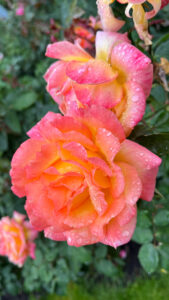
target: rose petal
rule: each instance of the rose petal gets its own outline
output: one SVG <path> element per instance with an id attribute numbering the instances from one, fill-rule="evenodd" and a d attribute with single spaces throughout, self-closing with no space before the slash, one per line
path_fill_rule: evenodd
<path id="1" fill-rule="evenodd" d="M 106 211 L 102 216 L 98 216 L 95 220 L 91 227 L 91 229 L 92 233 L 102 239 L 104 238 L 104 226 L 109 223 L 111 219 L 116 217 L 123 209 L 125 205 L 125 197 L 123 196 L 121 196 L 117 198 L 113 198 L 111 193 L 110 191 L 106 193 L 106 199 L 108 206 L 108 207 Z"/>
<path id="2" fill-rule="evenodd" d="M 68 231 L 67 231 L 64 233 L 67 238 L 67 241 L 68 245 L 78 247 L 86 245 L 93 244 L 99 242 L 99 241 L 98 237 L 95 236 L 91 233 L 90 228 L 91 227 L 83 227 L 85 228 L 76 229 Z"/>
<path id="3" fill-rule="evenodd" d="M 77 62 L 73 61 L 67 64 L 66 73 L 66 75 L 74 81 L 80 84 L 97 84 L 104 83 L 112 81 L 117 77 L 118 73 L 112 69 L 110 65 L 103 61 L 102 60 L 92 59 L 85 63 L 83 62 Z"/>
<path id="4" fill-rule="evenodd" d="M 90 225 L 95 219 L 97 215 L 97 214 L 91 202 L 90 198 L 88 198 L 78 207 L 76 209 L 72 210 L 69 211 L 69 215 L 65 218 L 64 223 L 65 224 L 75 228 L 81 228 Z"/>
<path id="5" fill-rule="evenodd" d="M 79 111 L 74 115 L 79 118 L 83 121 L 84 125 L 85 124 L 89 127 L 95 137 L 97 130 L 97 129 L 101 127 L 106 129 L 113 133 L 115 137 L 116 137 L 121 141 L 125 139 L 124 131 L 123 128 L 113 112 L 102 107 L 94 105 L 87 109 L 79 109 Z"/>
<path id="6" fill-rule="evenodd" d="M 104 128 L 99 128 L 97 132 L 96 139 L 96 143 L 107 160 L 112 166 L 114 159 L 115 156 L 118 152 L 120 148 L 120 143 L 118 139 L 118 138 L 115 137 L 111 132 Z"/>
<path id="7" fill-rule="evenodd" d="M 142 190 L 142 184 L 137 172 L 135 168 L 132 166 L 123 162 L 119 162 L 118 165 L 121 169 L 123 174 L 125 183 L 124 190 L 124 194 L 126 199 L 126 203 L 133 206 L 139 200 Z"/>
<path id="8" fill-rule="evenodd" d="M 132 82 L 128 82 L 125 86 L 126 94 L 126 98 L 125 109 L 122 112 L 121 116 L 119 116 L 119 119 L 125 131 L 127 137 L 129 135 L 134 127 L 142 118 L 144 114 L 145 110 L 145 102 L 146 100 L 144 92 L 141 86 L 139 85 L 135 82 L 131 81 Z M 119 105 L 118 105 L 113 109 L 118 113 L 120 103 Z M 121 101 L 125 101 L 125 100 L 123 100 Z"/>
<path id="9" fill-rule="evenodd" d="M 46 51 L 46 56 L 57 59 L 60 59 L 66 61 L 73 61 L 71 60 L 78 61 L 86 61 L 92 57 L 84 50 L 82 48 L 67 41 L 61 41 L 51 44 L 49 44 Z"/>
<path id="10" fill-rule="evenodd" d="M 127 36 L 127 33 L 123 34 L 115 32 L 112 32 L 98 31 L 96 35 L 96 57 L 97 59 L 101 59 L 105 61 L 109 62 L 111 54 L 112 48 L 118 44 L 122 43 L 123 42 L 131 43 Z"/>
<path id="11" fill-rule="evenodd" d="M 152 200 L 154 193 L 156 178 L 158 170 L 158 168 L 161 163 L 161 159 L 147 149 L 140 145 L 134 142 L 129 140 L 125 140 L 121 145 L 121 148 L 115 159 L 117 161 L 125 162 L 133 166 L 134 166 L 137 171 L 142 183 L 142 192 L 141 197 L 143 200 L 150 201 Z"/>
<path id="12" fill-rule="evenodd" d="M 150 59 L 134 46 L 128 43 L 122 43 L 112 48 L 111 61 L 112 67 L 116 68 L 117 69 L 124 74 L 120 74 L 119 80 L 123 79 L 123 75 L 126 79 L 128 81 L 132 80 L 138 83 L 143 89 L 146 96 L 147 98 L 151 90 L 153 77 L 153 67 Z"/>
<path id="13" fill-rule="evenodd" d="M 109 224 L 105 226 L 105 236 L 103 240 L 102 238 L 102 243 L 112 246 L 115 248 L 119 247 L 120 246 L 129 242 L 134 232 L 134 231 L 136 224 L 136 215 L 134 215 L 130 222 L 122 226 L 119 225 L 116 218 L 112 220 Z M 120 216 L 117 217 L 120 218 Z M 123 215 L 123 210 L 122 213 Z"/>
<path id="14" fill-rule="evenodd" d="M 116 105 L 121 101 L 123 94 L 123 90 L 121 86 L 121 85 L 117 83 L 119 82 L 113 81 L 109 83 L 100 84 L 96 85 L 89 85 L 85 84 L 85 85 L 78 84 L 73 82 L 73 88 L 75 92 L 77 98 L 83 105 L 87 105 L 90 106 L 94 104 L 97 105 L 110 109 Z"/>

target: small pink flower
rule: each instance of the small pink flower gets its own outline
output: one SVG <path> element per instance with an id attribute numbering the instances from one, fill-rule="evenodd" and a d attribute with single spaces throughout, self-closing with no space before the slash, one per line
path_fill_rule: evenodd
<path id="1" fill-rule="evenodd" d="M 16 212 L 13 213 L 13 218 L 9 218 L 8 216 L 4 217 L 0 220 L 0 255 L 7 256 L 10 262 L 14 263 L 20 267 L 22 267 L 27 257 L 30 256 L 33 260 L 35 257 L 35 253 L 34 255 L 36 245 L 32 242 L 37 236 L 37 232 L 32 226 L 29 221 L 25 221 L 26 216 Z"/>
<path id="2" fill-rule="evenodd" d="M 23 16 L 24 14 L 24 4 L 23 3 L 19 3 L 17 8 L 16 11 L 16 15 L 19 16 Z"/>
<path id="3" fill-rule="evenodd" d="M 124 249 L 119 252 L 119 256 L 123 259 L 125 259 L 127 257 L 127 253 Z"/>

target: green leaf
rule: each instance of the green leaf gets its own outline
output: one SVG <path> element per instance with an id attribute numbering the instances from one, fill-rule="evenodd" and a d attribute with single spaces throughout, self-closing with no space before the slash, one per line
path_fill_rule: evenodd
<path id="1" fill-rule="evenodd" d="M 77 4 L 77 0 L 62 0 L 61 5 L 61 10 L 62 24 L 64 28 L 65 28 L 69 27 L 71 23 L 74 16 L 74 14 L 76 10 Z"/>
<path id="2" fill-rule="evenodd" d="M 5 122 L 8 127 L 14 132 L 19 134 L 20 132 L 21 134 L 21 127 L 19 119 L 17 114 L 15 114 L 17 113 L 13 111 L 9 111 L 6 115 L 5 118 Z"/>
<path id="3" fill-rule="evenodd" d="M 148 215 L 148 211 L 142 210 L 143 211 L 138 211 L 137 220 L 137 226 L 140 227 L 145 228 L 149 228 L 151 226 L 151 222 Z"/>
<path id="4" fill-rule="evenodd" d="M 149 228 L 145 228 L 139 227 L 137 226 L 135 230 L 134 234 L 132 238 L 132 240 L 140 244 L 144 244 L 152 241 L 153 240 L 153 236 L 152 232 Z"/>
<path id="5" fill-rule="evenodd" d="M 101 259 L 103 260 L 98 261 L 95 266 L 98 272 L 106 276 L 111 277 L 112 277 L 117 274 L 117 268 L 113 265 L 111 261 L 105 259 Z"/>
<path id="6" fill-rule="evenodd" d="M 84 247 L 77 248 L 75 247 L 69 247 L 68 250 L 68 256 L 69 256 L 71 260 L 75 260 L 81 263 L 86 264 L 90 263 L 92 259 L 91 257 L 91 253 Z"/>
<path id="7" fill-rule="evenodd" d="M 162 57 L 164 57 L 169 60 L 169 39 L 168 40 L 165 42 L 160 44 L 159 47 L 156 48 L 155 55 L 156 56 L 158 60 Z M 169 34 L 168 33 L 168 38 L 169 38 Z"/>
<path id="8" fill-rule="evenodd" d="M 164 269 L 168 271 L 169 271 L 169 246 L 167 245 L 161 245 L 158 250 L 160 255 L 160 266 Z"/>
<path id="9" fill-rule="evenodd" d="M 8 140 L 7 133 L 5 131 L 1 131 L 0 134 L 0 151 L 2 152 L 7 150 L 8 148 Z"/>
<path id="10" fill-rule="evenodd" d="M 150 274 L 154 272 L 157 269 L 159 261 L 159 256 L 157 251 L 155 247 L 151 244 L 145 244 L 140 248 L 138 256 L 140 262 L 143 268 L 146 272 Z"/>
<path id="11" fill-rule="evenodd" d="M 166 94 L 164 89 L 161 85 L 157 84 L 156 84 L 154 85 L 153 86 L 151 92 L 151 96 L 153 96 L 158 102 L 163 103 L 165 102 L 166 98 Z"/>
<path id="12" fill-rule="evenodd" d="M 142 145 L 150 150 L 156 154 L 160 156 L 167 155 L 168 155 L 169 147 L 169 132 L 165 132 L 167 133 L 162 133 L 149 135 L 140 137 L 136 139 L 136 142 Z"/>
<path id="13" fill-rule="evenodd" d="M 37 94 L 34 92 L 30 92 L 26 93 L 20 96 L 13 102 L 12 107 L 13 109 L 17 111 L 21 111 L 29 107 L 34 103 L 36 102 L 37 98 Z"/>
<path id="14" fill-rule="evenodd" d="M 106 257 L 107 253 L 107 247 L 104 245 L 100 244 L 98 245 L 97 246 L 97 247 L 95 251 L 95 255 L 96 259 L 101 259 Z"/>
<path id="15" fill-rule="evenodd" d="M 164 210 L 160 210 L 156 215 L 154 219 L 155 224 L 159 226 L 165 226 L 169 224 L 169 210 L 168 210 L 162 209 Z"/>

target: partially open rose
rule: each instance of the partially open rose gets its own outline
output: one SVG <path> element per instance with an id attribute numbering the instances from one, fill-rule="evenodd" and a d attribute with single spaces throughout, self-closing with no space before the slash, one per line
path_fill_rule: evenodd
<path id="1" fill-rule="evenodd" d="M 35 258 L 35 254 L 34 253 L 36 244 L 32 242 L 37 236 L 37 232 L 28 221 L 24 221 L 26 216 L 16 212 L 13 213 L 13 218 L 9 218 L 8 216 L 4 217 L 0 220 L 0 255 L 3 255 L 8 257 L 9 261 L 21 267 L 24 263 L 27 257 L 29 256 L 33 259 Z"/>
<path id="2" fill-rule="evenodd" d="M 149 94 L 152 86 L 153 70 L 151 60 L 136 48 L 130 44 L 126 35 L 124 34 L 105 32 L 98 32 L 96 38 L 96 58 L 91 57 L 88 53 L 78 46 L 66 41 L 61 42 L 57 42 L 48 46 L 46 54 L 48 56 L 60 60 L 51 65 L 45 75 L 47 83 L 47 90 L 58 104 L 64 114 L 70 114 L 76 109 L 80 107 L 87 107 L 93 104 L 107 108 L 114 112 L 122 124 L 126 134 L 129 135 L 134 126 L 142 119 L 145 109 L 146 98 Z"/>
<path id="3" fill-rule="evenodd" d="M 116 247 L 128 242 L 131 238 L 136 224 L 136 203 L 140 197 L 145 200 L 149 201 L 153 198 L 156 177 L 161 159 L 143 147 L 125 138 L 123 129 L 116 117 L 111 111 L 95 106 L 88 109 L 80 109 L 74 118 L 50 112 L 36 125 L 28 133 L 30 139 L 23 143 L 13 156 L 11 174 L 13 184 L 12 191 L 20 197 L 27 196 L 25 208 L 32 224 L 37 230 L 44 230 L 46 237 L 56 240 L 67 240 L 69 245 L 80 246 L 99 242 Z"/>

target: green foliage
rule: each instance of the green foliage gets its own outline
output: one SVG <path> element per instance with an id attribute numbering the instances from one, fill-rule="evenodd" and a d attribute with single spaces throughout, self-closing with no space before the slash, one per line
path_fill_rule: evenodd
<path id="1" fill-rule="evenodd" d="M 158 253 L 155 247 L 151 244 L 146 244 L 142 246 L 139 251 L 139 259 L 142 266 L 145 270 L 146 272 L 150 274 L 154 272 L 156 269 L 158 265 L 159 259 Z"/>
<path id="2" fill-rule="evenodd" d="M 82 286 L 73 285 L 69 285 L 67 292 L 65 296 L 50 295 L 46 297 L 43 297 L 39 300 L 98 300 L 136 300 L 134 299 L 143 300 L 141 299 L 150 300 L 159 300 L 168 299 L 169 289 L 169 284 L 168 286 L 169 279 L 168 275 L 164 275 L 160 277 L 147 278 L 136 280 L 135 283 L 127 285 L 126 287 L 109 285 L 105 286 L 101 285 L 96 285 L 93 290 L 89 292 Z M 35 300 L 36 298 L 31 296 L 30 300 Z"/>

